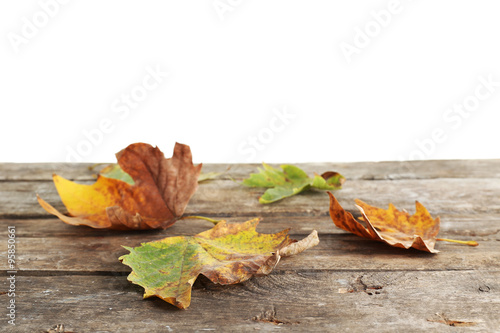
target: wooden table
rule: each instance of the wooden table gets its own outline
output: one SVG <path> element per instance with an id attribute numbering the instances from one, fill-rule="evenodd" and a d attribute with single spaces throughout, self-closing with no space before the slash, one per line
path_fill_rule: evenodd
<path id="1" fill-rule="evenodd" d="M 463 331 L 500 332 L 500 160 L 470 160 L 466 161 L 428 161 L 405 163 L 330 163 L 299 165 L 309 173 L 333 170 L 341 172 L 347 179 L 343 189 L 335 193 L 343 207 L 355 213 L 353 198 L 359 198 L 373 205 L 386 207 L 390 202 L 413 213 L 415 199 L 424 204 L 433 216 L 441 216 L 440 237 L 478 241 L 481 245 L 474 247 L 438 242 L 438 254 L 393 248 L 383 243 L 365 240 L 336 228 L 328 215 L 328 197 L 324 192 L 313 191 L 270 205 L 260 205 L 257 200 L 262 190 L 242 186 L 230 179 L 240 180 L 256 170 L 256 165 L 236 165 L 218 179 L 202 183 L 189 204 L 186 213 L 226 219 L 230 222 L 242 222 L 254 217 L 264 217 L 257 231 L 271 233 L 290 227 L 293 238 L 300 239 L 315 229 L 320 233 L 320 245 L 296 256 L 283 259 L 269 276 L 256 278 L 237 285 L 219 286 L 200 276 L 194 286 L 191 306 L 186 310 L 180 310 L 157 298 L 142 300 L 143 288 L 126 281 L 130 268 L 120 263 L 117 258 L 128 252 L 121 245 L 135 247 L 141 243 L 176 235 L 192 235 L 210 228 L 212 224 L 199 220 L 184 220 L 163 231 L 131 232 L 102 231 L 67 225 L 45 212 L 36 202 L 35 192 L 59 209 L 64 210 L 51 179 L 52 172 L 88 184 L 94 182 L 93 173 L 86 164 L 0 164 L 0 210 L 1 268 L 6 276 L 9 269 L 6 258 L 8 226 L 15 226 L 16 252 L 15 282 L 16 326 L 12 327 L 7 322 L 9 280 L 2 278 L 0 331 L 25 332 L 55 332 L 54 325 L 63 324 L 66 332 L 272 331 L 286 330 L 299 331 L 366 332 L 404 331 L 451 332 Z M 225 170 L 227 165 L 204 165 L 204 172 Z"/>

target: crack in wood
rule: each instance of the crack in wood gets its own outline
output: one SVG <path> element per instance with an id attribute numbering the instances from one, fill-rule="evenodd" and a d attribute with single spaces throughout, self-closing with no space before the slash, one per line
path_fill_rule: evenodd
<path id="1" fill-rule="evenodd" d="M 458 272 L 473 272 L 476 270 L 467 268 L 461 269 L 452 269 L 448 268 L 438 269 L 371 269 L 364 268 L 354 269 L 279 269 L 279 267 L 271 274 L 279 276 L 285 276 L 291 273 L 297 274 L 301 274 L 305 273 L 309 274 L 332 273 L 342 273 L 355 272 L 359 273 L 363 272 L 376 273 L 407 272 Z M 109 276 L 118 277 L 127 276 L 130 274 L 130 270 L 118 271 L 87 271 L 53 270 L 17 270 L 17 276 L 24 276 L 45 277 L 50 276 Z M 382 289 L 384 286 L 369 286 L 368 289 Z M 0 270 L 0 274 L 7 275 L 7 270 Z M 198 287 L 204 288 L 203 285 L 198 285 Z M 496 270 L 492 270 L 491 272 L 496 272 Z M 214 283 L 210 283 L 211 286 Z"/>
<path id="2" fill-rule="evenodd" d="M 64 324 L 58 324 L 56 325 L 55 325 L 46 331 L 43 332 L 46 333 L 75 333 L 77 332 L 70 331 L 66 331 L 65 328 Z"/>
<path id="3" fill-rule="evenodd" d="M 364 275 L 360 275 L 362 276 L 357 277 L 355 281 L 351 286 L 352 287 L 346 291 L 349 292 L 357 292 L 362 291 L 368 294 L 369 295 L 380 294 L 380 289 L 383 289 L 383 286 L 379 285 L 370 285 L 366 284 L 363 280 Z"/>
<path id="4" fill-rule="evenodd" d="M 106 276 L 119 277 L 128 276 L 130 273 L 130 271 L 121 271 L 123 272 L 117 271 L 76 271 L 60 270 L 62 271 L 54 270 L 17 270 L 16 276 L 24 276 L 28 277 L 30 276 L 37 277 L 60 276 Z M 0 270 L 3 275 L 7 275 L 7 270 Z"/>
<path id="5" fill-rule="evenodd" d="M 427 321 L 432 322 L 442 323 L 443 324 L 454 327 L 467 327 L 474 326 L 477 324 L 474 322 L 452 320 L 446 317 L 444 313 L 436 313 L 435 315 L 440 319 L 427 319 Z"/>
<path id="6" fill-rule="evenodd" d="M 257 321 L 261 322 L 270 323 L 276 325 L 285 325 L 298 324 L 301 322 L 293 322 L 285 321 L 281 320 L 276 317 L 277 313 L 275 306 L 272 306 L 271 309 L 265 310 L 258 315 L 253 317 L 252 318 L 253 321 Z"/>
<path id="7" fill-rule="evenodd" d="M 483 285 L 481 286 L 477 289 L 481 292 L 490 292 L 491 288 L 487 285 Z"/>

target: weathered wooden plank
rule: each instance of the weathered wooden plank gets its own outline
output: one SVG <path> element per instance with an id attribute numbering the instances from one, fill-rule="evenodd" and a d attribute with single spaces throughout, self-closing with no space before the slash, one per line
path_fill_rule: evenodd
<path id="1" fill-rule="evenodd" d="M 437 244 L 437 249 L 443 252 L 434 255 L 416 250 L 405 250 L 391 247 L 383 243 L 366 240 L 354 235 L 342 232 L 334 234 L 320 234 L 320 244 L 313 248 L 297 256 L 283 259 L 276 269 L 280 271 L 295 270 L 443 270 L 468 270 L 472 269 L 493 270 L 500 270 L 500 233 L 473 238 L 481 244 L 475 247 L 446 243 Z M 75 272 L 126 272 L 130 270 L 117 260 L 122 255 L 128 253 L 121 245 L 135 247 L 144 242 L 156 240 L 175 235 L 176 225 L 169 230 L 162 232 L 107 233 L 100 235 L 94 232 L 86 236 L 58 237 L 54 235 L 50 237 L 16 237 L 17 270 L 40 274 L 44 272 L 70 271 Z M 276 232 L 282 229 L 269 222 L 262 224 L 261 232 Z M 299 234 L 291 233 L 293 238 L 299 239 L 305 236 L 306 231 L 302 230 Z M 189 234 L 207 229 L 206 227 L 191 228 Z M 0 269 L 7 270 L 7 262 L 0 262 Z M 332 231 L 339 232 L 332 226 Z M 446 237 L 446 232 L 440 235 Z"/>
<path id="2" fill-rule="evenodd" d="M 58 324 L 64 324 L 66 332 L 130 332 L 207 331 L 213 330 L 226 332 L 253 331 L 273 331 L 280 328 L 288 331 L 303 332 L 331 331 L 340 332 L 455 332 L 463 330 L 453 326 L 453 321 L 466 323 L 468 332 L 496 332 L 500 326 L 500 271 L 452 271 L 440 272 L 296 272 L 274 273 L 266 277 L 254 278 L 238 285 L 226 286 L 215 285 L 202 277 L 195 283 L 191 307 L 186 310 L 179 310 L 157 298 L 142 299 L 142 288 L 128 282 L 125 276 L 18 276 L 16 282 L 16 332 L 44 332 Z M 1 304 L 7 304 L 7 294 L 1 294 L 0 299 Z M 5 278 L 0 284 L 7 289 Z M 4 321 L 1 325 L 5 329 L 8 324 Z"/>
<path id="3" fill-rule="evenodd" d="M 256 216 L 265 216 L 257 230 L 268 233 L 292 226 L 292 237 L 301 238 L 315 228 L 320 232 L 320 245 L 297 256 L 283 259 L 270 276 L 251 280 L 236 286 L 217 286 L 202 278 L 196 283 L 191 308 L 181 312 L 159 299 L 141 300 L 142 288 L 125 281 L 130 268 L 118 262 L 117 257 L 128 252 L 120 245 L 136 246 L 143 242 L 176 235 L 191 235 L 212 227 L 207 221 L 185 220 L 164 231 L 130 232 L 102 231 L 66 225 L 46 214 L 36 203 L 34 192 L 39 193 L 58 208 L 64 209 L 51 182 L 51 173 L 56 172 L 68 178 L 92 183 L 92 171 L 79 164 L 0 164 L 0 222 L 0 239 L 5 239 L 8 225 L 16 225 L 18 272 L 17 276 L 18 332 L 46 330 L 58 323 L 66 324 L 66 331 L 87 332 L 137 332 L 216 329 L 222 331 L 262 330 L 267 331 L 283 328 L 293 331 L 350 331 L 354 332 L 415 331 L 456 331 L 452 320 L 472 323 L 468 331 L 495 331 L 499 328 L 500 296 L 500 160 L 484 161 L 431 161 L 407 163 L 323 163 L 300 165 L 309 173 L 334 169 L 349 178 L 343 190 L 336 193 L 341 205 L 354 212 L 353 198 L 359 198 L 373 205 L 386 206 L 389 201 L 412 212 L 415 199 L 425 204 L 433 215 L 440 215 L 442 219 L 440 237 L 478 240 L 481 246 L 475 248 L 445 243 L 437 245 L 441 253 L 434 255 L 417 251 L 392 248 L 382 243 L 364 240 L 335 228 L 328 215 L 328 198 L 323 192 L 311 192 L 271 205 L 261 206 L 256 199 L 264 191 L 243 187 L 231 181 L 230 177 L 240 179 L 255 171 L 257 165 L 236 165 L 220 179 L 202 184 L 190 203 L 186 213 L 227 218 L 231 222 L 240 222 Z M 204 171 L 225 171 L 226 165 L 206 165 Z M 0 292 L 0 302 L 7 304 L 7 294 Z M 7 270 L 6 262 L 0 262 L 0 270 Z M 94 318 L 91 322 L 80 318 Z"/>
<path id="4" fill-rule="evenodd" d="M 47 238 L 54 237 L 58 238 L 73 237 L 123 237 L 133 235 L 142 235 L 146 238 L 153 234 L 160 233 L 167 236 L 192 235 L 206 230 L 213 225 L 206 221 L 194 219 L 181 220 L 164 231 L 123 231 L 103 230 L 80 226 L 71 226 L 56 218 L 47 219 L 16 219 L 12 220 L 0 219 L 0 239 L 7 236 L 7 225 L 16 225 L 16 235 L 20 238 Z M 500 217 L 484 213 L 482 214 L 458 215 L 441 215 L 441 221 L 440 236 L 470 238 L 485 240 L 500 236 Z M 291 228 L 291 232 L 297 235 L 306 235 L 315 229 L 321 234 L 341 234 L 346 232 L 334 226 L 329 216 L 270 216 L 262 218 L 258 228 L 258 232 L 271 233 L 284 229 Z M 232 223 L 240 223 L 256 217 L 255 215 L 223 218 Z"/>
<path id="5" fill-rule="evenodd" d="M 340 163 L 302 163 L 296 164 L 310 174 L 326 172 L 330 170 L 340 172 L 348 179 L 380 180 L 387 179 L 417 179 L 440 178 L 500 178 L 500 159 L 493 160 L 444 160 L 397 162 L 362 162 Z M 66 178 L 74 180 L 95 180 L 95 173 L 99 171 L 102 166 L 88 163 L 0 163 L 0 181 L 32 181 L 51 180 L 54 172 Z M 235 178 L 244 178 L 257 171 L 258 164 L 204 164 L 203 172 L 224 172 L 231 165 L 231 169 L 220 178 L 226 179 Z M 271 164 L 277 168 L 276 164 Z"/>
<path id="6" fill-rule="evenodd" d="M 359 198 L 373 205 L 385 207 L 391 202 L 401 209 L 413 210 L 416 199 L 424 204 L 432 214 L 466 214 L 479 213 L 500 214 L 500 179 L 458 179 L 385 180 L 376 181 L 356 180 L 346 182 L 343 189 L 334 193 L 346 209 L 355 210 L 354 199 Z M 232 181 L 219 180 L 207 182 L 201 185 L 187 207 L 186 214 L 221 216 L 253 215 L 264 216 L 289 215 L 326 215 L 328 208 L 328 198 L 323 191 L 310 191 L 273 204 L 261 205 L 257 199 L 265 191 L 260 188 L 249 188 Z M 65 211 L 54 186 L 49 182 L 0 182 L 0 217 L 21 218 L 49 216 L 37 203 L 35 192 L 57 208 Z"/>

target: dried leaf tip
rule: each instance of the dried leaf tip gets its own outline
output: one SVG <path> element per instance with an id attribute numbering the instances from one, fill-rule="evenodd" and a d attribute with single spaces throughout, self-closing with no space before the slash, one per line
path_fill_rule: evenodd
<path id="1" fill-rule="evenodd" d="M 319 240 L 317 231 L 313 230 L 307 237 L 297 242 L 291 244 L 287 246 L 280 250 L 279 251 L 279 255 L 283 257 L 294 255 L 302 252 L 315 246 L 319 244 Z"/>

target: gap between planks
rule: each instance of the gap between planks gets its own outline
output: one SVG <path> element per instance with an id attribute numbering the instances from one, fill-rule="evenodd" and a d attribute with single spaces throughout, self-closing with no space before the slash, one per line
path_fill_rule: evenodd
<path id="1" fill-rule="evenodd" d="M 416 272 L 460 272 L 464 273 L 471 272 L 482 272 L 480 270 L 468 268 L 463 268 L 423 269 L 351 269 L 345 268 L 337 269 L 281 269 L 277 266 L 268 276 L 278 276 L 292 274 L 303 274 L 344 273 L 393 273 Z M 16 270 L 16 276 L 31 277 L 69 276 L 104 276 L 125 277 L 129 275 L 132 271 L 86 271 L 56 270 Z M 493 274 L 500 273 L 500 270 L 489 270 L 484 272 L 491 273 Z M 0 272 L 8 276 L 7 272 L 12 272 L 12 270 L 0 270 Z M 259 277 L 251 277 L 254 278 L 261 278 Z"/>

